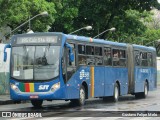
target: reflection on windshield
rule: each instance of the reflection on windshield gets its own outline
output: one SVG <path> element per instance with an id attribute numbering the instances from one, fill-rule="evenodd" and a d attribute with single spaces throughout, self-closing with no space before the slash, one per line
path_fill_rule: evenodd
<path id="1" fill-rule="evenodd" d="M 20 47 L 13 47 L 12 52 L 12 69 L 11 67 L 12 73 L 12 77 L 19 79 L 28 80 L 32 79 L 37 80 L 45 80 L 53 78 L 59 75 L 59 54 L 60 46 L 22 46 Z"/>

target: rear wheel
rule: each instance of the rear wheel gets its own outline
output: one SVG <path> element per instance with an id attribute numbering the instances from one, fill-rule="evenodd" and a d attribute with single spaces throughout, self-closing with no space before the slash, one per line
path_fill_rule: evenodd
<path id="1" fill-rule="evenodd" d="M 138 98 L 146 98 L 148 95 L 148 84 L 149 83 L 145 82 L 144 87 L 144 92 L 139 93 L 135 93 L 135 97 Z"/>
<path id="2" fill-rule="evenodd" d="M 31 100 L 32 105 L 37 108 L 42 107 L 43 100 Z"/>
<path id="3" fill-rule="evenodd" d="M 144 92 L 142 94 L 144 99 L 145 98 L 148 96 L 148 83 L 146 81 L 144 87 Z"/>
<path id="4" fill-rule="evenodd" d="M 117 83 L 116 83 L 114 87 L 114 88 L 113 101 L 116 102 L 119 100 L 119 87 Z"/>

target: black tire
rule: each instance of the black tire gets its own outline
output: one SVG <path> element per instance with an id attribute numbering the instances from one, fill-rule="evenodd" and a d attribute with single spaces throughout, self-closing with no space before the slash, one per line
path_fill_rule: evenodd
<path id="1" fill-rule="evenodd" d="M 75 106 L 79 105 L 77 106 L 83 106 L 85 104 L 86 94 L 84 86 L 83 85 L 80 87 L 79 94 L 79 99 L 72 99 L 71 101 L 71 105 L 77 105 Z"/>
<path id="2" fill-rule="evenodd" d="M 135 98 L 139 99 L 140 98 L 146 98 L 148 95 L 148 84 L 149 83 L 145 82 L 144 87 L 144 92 L 136 93 L 135 94 Z"/>
<path id="3" fill-rule="evenodd" d="M 119 87 L 117 83 L 116 83 L 114 87 L 114 90 L 113 97 L 112 97 L 114 102 L 118 102 L 119 98 Z"/>
<path id="4" fill-rule="evenodd" d="M 148 83 L 146 81 L 144 87 L 144 92 L 142 94 L 142 98 L 146 98 L 148 95 Z"/>
<path id="5" fill-rule="evenodd" d="M 31 102 L 33 106 L 33 107 L 38 108 L 42 107 L 43 101 L 44 100 L 31 100 Z"/>

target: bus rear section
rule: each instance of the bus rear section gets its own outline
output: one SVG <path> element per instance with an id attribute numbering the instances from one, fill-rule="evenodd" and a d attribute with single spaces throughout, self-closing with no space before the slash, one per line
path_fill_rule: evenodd
<path id="1" fill-rule="evenodd" d="M 129 73 L 128 71 L 129 88 L 128 86 L 129 90 L 128 93 L 130 94 L 134 94 L 136 98 L 143 98 L 147 97 L 149 91 L 155 90 L 157 86 L 157 77 L 156 60 L 156 52 L 155 48 L 142 46 L 138 45 L 128 45 L 128 67 Z"/>

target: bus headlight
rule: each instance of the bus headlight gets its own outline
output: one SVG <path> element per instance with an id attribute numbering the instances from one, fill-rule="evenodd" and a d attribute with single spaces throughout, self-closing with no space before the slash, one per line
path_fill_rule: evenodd
<path id="1" fill-rule="evenodd" d="M 60 82 L 59 82 L 55 84 L 51 87 L 51 91 L 53 92 L 60 88 Z"/>
<path id="2" fill-rule="evenodd" d="M 17 92 L 19 91 L 18 87 L 16 85 L 12 84 L 9 85 L 11 85 L 11 89 L 12 89 Z"/>

